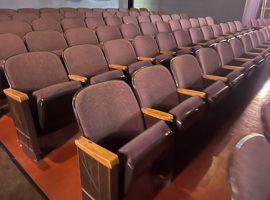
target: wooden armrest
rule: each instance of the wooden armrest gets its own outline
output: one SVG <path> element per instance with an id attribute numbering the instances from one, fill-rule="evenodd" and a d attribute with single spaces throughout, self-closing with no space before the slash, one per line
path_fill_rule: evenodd
<path id="1" fill-rule="evenodd" d="M 104 45 L 104 43 L 102 42 L 98 43 L 101 45 Z"/>
<path id="2" fill-rule="evenodd" d="M 195 45 L 200 45 L 205 46 L 207 44 L 205 43 L 192 43 Z"/>
<path id="3" fill-rule="evenodd" d="M 129 38 L 124 38 L 124 39 L 129 41 L 133 41 L 133 39 Z"/>
<path id="4" fill-rule="evenodd" d="M 21 103 L 21 102 L 25 101 L 29 99 L 27 94 L 19 91 L 17 90 L 11 89 L 13 88 L 7 88 L 9 89 L 5 89 L 3 90 L 6 95 L 11 98 Z"/>
<path id="5" fill-rule="evenodd" d="M 179 46 L 176 48 L 181 49 L 191 49 L 193 47 L 186 46 L 188 47 L 183 46 Z"/>
<path id="6" fill-rule="evenodd" d="M 239 61 L 253 61 L 253 59 L 249 58 L 234 58 L 234 60 Z"/>
<path id="7" fill-rule="evenodd" d="M 87 80 L 87 78 L 82 76 L 76 75 L 68 75 L 69 79 L 76 81 L 79 81 L 85 83 Z"/>
<path id="8" fill-rule="evenodd" d="M 87 154 L 96 160 L 101 163 L 105 166 L 111 169 L 115 166 L 119 164 L 119 160 L 117 155 L 106 149 L 91 141 L 84 137 L 81 137 L 75 140 L 75 145 Z"/>
<path id="9" fill-rule="evenodd" d="M 260 46 L 265 47 L 270 47 L 270 44 L 260 44 Z"/>
<path id="10" fill-rule="evenodd" d="M 155 59 L 156 58 L 146 57 L 137 57 L 137 59 L 142 61 L 145 60 L 149 60 L 153 62 Z"/>
<path id="11" fill-rule="evenodd" d="M 220 68 L 231 70 L 234 70 L 239 69 L 240 70 L 244 70 L 244 67 L 236 66 L 224 65 Z"/>
<path id="12" fill-rule="evenodd" d="M 177 53 L 173 51 L 160 51 L 161 54 L 170 54 L 175 55 Z"/>
<path id="13" fill-rule="evenodd" d="M 203 78 L 217 81 L 220 80 L 224 82 L 227 82 L 228 80 L 228 78 L 226 77 L 217 76 L 213 75 L 203 75 Z"/>
<path id="14" fill-rule="evenodd" d="M 192 96 L 196 95 L 201 97 L 202 98 L 206 98 L 206 94 L 207 93 L 198 91 L 187 89 L 179 89 L 178 87 L 177 92 L 179 93 L 188 95 Z"/>
<path id="15" fill-rule="evenodd" d="M 254 50 L 256 50 L 263 51 L 267 49 L 262 48 L 254 48 Z"/>
<path id="16" fill-rule="evenodd" d="M 244 54 L 251 55 L 256 55 L 254 56 L 262 55 L 260 53 L 252 52 L 247 52 Z"/>
<path id="17" fill-rule="evenodd" d="M 127 66 L 119 65 L 113 64 L 109 64 L 109 68 L 115 69 L 126 70 L 127 68 Z"/>
<path id="18" fill-rule="evenodd" d="M 166 121 L 168 121 L 172 122 L 174 117 L 172 116 L 174 115 L 165 112 L 149 108 L 141 108 L 141 110 L 144 114 L 160 119 Z"/>

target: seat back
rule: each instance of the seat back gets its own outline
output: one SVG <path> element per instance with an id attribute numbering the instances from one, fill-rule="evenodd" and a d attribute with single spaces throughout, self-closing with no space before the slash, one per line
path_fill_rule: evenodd
<path id="1" fill-rule="evenodd" d="M 158 32 L 158 31 L 155 25 L 151 22 L 144 22 L 140 23 L 141 30 L 143 35 L 148 35 L 155 36 Z"/>
<path id="2" fill-rule="evenodd" d="M 52 53 L 48 52 L 30 52 L 32 53 L 27 53 L 16 55 L 7 59 L 4 68 L 5 72 L 11 88 L 24 92 L 30 95 L 33 92 L 40 89 L 56 84 L 68 81 L 68 77 L 61 61 L 58 56 Z"/>
<path id="3" fill-rule="evenodd" d="M 122 37 L 121 33 L 119 29 L 120 28 L 118 28 L 114 26 L 110 26 L 106 25 L 108 26 L 100 26 L 96 28 L 96 33 L 99 39 L 99 41 L 103 43 L 110 40 L 121 39 Z"/>
<path id="4" fill-rule="evenodd" d="M 40 12 L 41 14 L 44 13 L 59 13 L 59 10 L 55 8 L 40 8 Z"/>
<path id="5" fill-rule="evenodd" d="M 218 37 L 223 35 L 222 29 L 221 29 L 220 25 L 214 24 L 216 25 L 213 25 L 211 26 L 215 37 Z"/>
<path id="6" fill-rule="evenodd" d="M 134 17 L 137 18 L 135 17 L 140 16 L 140 13 L 139 12 L 130 10 L 129 13 L 129 15 Z"/>
<path id="7" fill-rule="evenodd" d="M 62 34 L 57 31 L 51 30 L 47 30 L 43 31 L 36 31 L 30 32 L 25 35 L 26 43 L 28 47 L 29 51 L 35 52 L 36 51 L 51 51 L 62 50 L 68 47 L 68 46 L 64 37 L 63 34 Z"/>
<path id="8" fill-rule="evenodd" d="M 257 35 L 256 36 L 255 32 L 248 34 L 249 38 L 250 37 L 253 47 L 254 48 L 260 47 L 258 46 L 260 45 L 259 42 Z"/>
<path id="9" fill-rule="evenodd" d="M 168 22 L 170 26 L 172 32 L 179 30 L 181 30 L 182 29 L 180 24 L 178 20 L 171 20 Z"/>
<path id="10" fill-rule="evenodd" d="M 155 40 L 155 39 L 148 35 L 143 35 L 145 36 L 139 36 L 134 39 L 133 43 L 137 56 L 142 57 L 157 57 L 155 56 L 159 55 L 159 51 L 158 46 Z"/>
<path id="11" fill-rule="evenodd" d="M 230 34 L 231 34 L 230 29 L 227 23 L 220 23 L 220 26 L 222 30 L 223 35 Z"/>
<path id="12" fill-rule="evenodd" d="M 179 46 L 191 46 L 192 44 L 191 38 L 190 37 L 187 31 L 183 30 L 180 30 L 173 32 L 173 35 L 176 41 L 178 47 Z"/>
<path id="13" fill-rule="evenodd" d="M 236 26 L 234 22 L 227 22 L 228 25 L 231 33 L 236 33 L 237 31 L 237 30 Z"/>
<path id="14" fill-rule="evenodd" d="M 102 18 L 98 17 L 90 17 L 88 18 L 87 19 L 86 17 L 85 22 L 88 28 L 93 29 L 94 29 L 99 26 L 104 26 L 105 24 L 105 22 Z"/>
<path id="15" fill-rule="evenodd" d="M 63 52 L 63 58 L 65 62 L 69 74 L 74 75 L 78 75 L 90 78 L 96 75 L 109 71 L 107 62 L 101 49 L 98 47 L 94 45 L 88 44 L 83 44 L 85 45 L 80 45 L 68 48 Z"/>
<path id="16" fill-rule="evenodd" d="M 146 22 L 150 22 L 150 18 L 147 16 L 138 16 L 137 19 L 139 23 Z"/>
<path id="17" fill-rule="evenodd" d="M 37 15 L 39 18 L 39 10 L 34 8 L 19 8 L 18 10 L 17 8 L 17 13 L 27 13 L 28 15 L 28 13 Z"/>
<path id="18" fill-rule="evenodd" d="M 151 22 L 154 24 L 158 21 L 162 21 L 161 17 L 158 15 L 150 15 Z"/>
<path id="19" fill-rule="evenodd" d="M 0 11 L 1 14 L 5 14 L 9 16 L 9 17 L 13 17 L 11 16 L 17 12 L 13 9 L 9 9 L 1 8 Z"/>
<path id="20" fill-rule="evenodd" d="M 141 32 L 138 26 L 134 24 L 130 23 L 131 24 L 122 24 L 120 27 L 120 29 L 124 39 L 133 39 L 137 36 L 141 35 Z"/>
<path id="21" fill-rule="evenodd" d="M 179 21 L 180 19 L 180 15 L 178 14 L 171 14 L 171 15 L 172 20 L 176 20 Z"/>
<path id="22" fill-rule="evenodd" d="M 180 13 L 180 18 L 183 19 L 189 19 L 189 16 L 185 13 Z"/>
<path id="23" fill-rule="evenodd" d="M 242 37 L 240 38 L 244 47 L 245 51 L 245 52 L 249 52 L 252 51 L 253 47 L 251 39 L 248 35 L 242 35 L 244 36 L 240 36 Z"/>
<path id="24" fill-rule="evenodd" d="M 207 40 L 216 38 L 215 37 L 213 31 L 211 28 L 212 27 L 207 26 L 203 26 L 202 25 L 201 30 L 203 34 L 204 39 Z"/>
<path id="25" fill-rule="evenodd" d="M 1 14 L 0 12 L 0 21 L 11 21 L 11 19 L 8 15 L 4 14 Z"/>
<path id="26" fill-rule="evenodd" d="M 257 20 L 255 19 L 251 19 L 251 26 L 254 27 L 259 27 L 259 24 Z"/>
<path id="27" fill-rule="evenodd" d="M 205 18 L 201 17 L 198 18 L 198 19 L 200 26 L 200 27 L 205 26 L 207 26 L 208 25 Z"/>
<path id="28" fill-rule="evenodd" d="M 75 18 L 84 19 L 84 15 L 80 12 L 74 11 L 68 11 L 66 12 L 65 12 L 63 16 L 66 18 Z"/>
<path id="29" fill-rule="evenodd" d="M 214 74 L 219 68 L 220 70 L 221 64 L 220 59 L 217 53 L 214 49 L 210 48 L 203 48 L 196 52 L 196 56 L 199 62 L 203 72 L 203 74 L 208 75 Z"/>
<path id="30" fill-rule="evenodd" d="M 201 80 L 200 84 L 201 88 L 203 85 L 202 74 L 199 62 L 198 61 L 193 55 L 186 54 L 186 55 L 177 56 L 171 61 L 171 65 L 170 65 L 176 84 L 178 88 L 188 88 L 193 87 L 195 83 L 198 84 L 198 81 Z"/>
<path id="31" fill-rule="evenodd" d="M 239 21 L 234 21 L 237 31 L 242 31 L 243 27 L 242 23 Z"/>
<path id="32" fill-rule="evenodd" d="M 94 12 L 101 13 L 101 14 L 105 11 L 107 11 L 103 8 L 94 8 L 92 9 Z"/>
<path id="33" fill-rule="evenodd" d="M 225 42 L 220 43 L 216 44 L 216 47 L 215 47 L 219 55 L 222 65 L 225 65 L 231 62 L 234 58 L 234 54 L 232 48 L 230 44 Z"/>
<path id="34" fill-rule="evenodd" d="M 122 21 L 119 17 L 115 16 L 109 16 L 105 18 L 105 21 L 107 25 L 119 27 L 119 26 L 124 23 Z"/>
<path id="35" fill-rule="evenodd" d="M 64 31 L 66 31 L 66 30 L 71 28 L 86 27 L 86 25 L 83 19 L 77 18 L 63 18 L 61 21 L 62 26 Z"/>
<path id="36" fill-rule="evenodd" d="M 102 13 L 98 12 L 91 11 L 87 11 L 85 14 L 85 17 L 88 18 L 102 18 L 103 19 Z"/>
<path id="37" fill-rule="evenodd" d="M 194 18 L 190 18 L 189 20 L 192 28 L 199 28 L 200 26 L 198 19 Z"/>
<path id="38" fill-rule="evenodd" d="M 266 42 L 264 39 L 264 37 L 262 31 L 256 30 L 255 33 L 258 39 L 259 44 L 262 44 Z"/>
<path id="39" fill-rule="evenodd" d="M 163 14 L 165 15 L 161 15 L 162 20 L 166 22 L 169 22 L 167 21 L 172 20 L 171 16 L 167 14 Z"/>
<path id="40" fill-rule="evenodd" d="M 132 16 L 123 16 L 123 18 L 122 18 L 124 23 L 132 23 L 138 25 L 138 21 L 137 21 L 136 17 Z"/>
<path id="41" fill-rule="evenodd" d="M 106 41 L 108 42 L 104 43 L 104 52 L 108 60 L 109 64 L 115 64 L 124 65 L 126 66 L 133 63 L 137 62 L 137 57 L 134 49 L 132 45 L 129 41 L 122 39 L 118 39 L 116 40 Z"/>
<path id="42" fill-rule="evenodd" d="M 57 12 L 56 13 L 52 12 L 48 12 L 50 13 L 41 13 L 41 19 L 53 19 L 59 22 L 61 22 L 62 18 L 63 20 L 63 15 Z"/>
<path id="43" fill-rule="evenodd" d="M 53 19 L 37 19 L 32 21 L 32 26 L 35 32 L 36 31 L 49 30 L 53 30 L 57 31 L 61 33 L 63 33 L 63 31 L 60 23 L 57 21 Z"/>
<path id="44" fill-rule="evenodd" d="M 167 22 L 163 21 L 157 21 L 156 24 L 158 31 L 159 32 L 165 32 L 170 33 L 171 31 L 170 27 Z"/>
<path id="45" fill-rule="evenodd" d="M 205 18 L 208 25 L 209 26 L 211 26 L 215 24 L 213 18 L 209 16 L 208 16 Z"/>
<path id="46" fill-rule="evenodd" d="M 106 11 L 102 12 L 102 14 L 104 19 L 107 17 L 112 16 L 116 16 L 114 12 Z"/>
<path id="47" fill-rule="evenodd" d="M 129 12 L 125 12 L 117 11 L 116 13 L 116 17 L 117 15 L 120 19 L 121 18 L 124 16 L 129 16 L 128 13 Z"/>
<path id="48" fill-rule="evenodd" d="M 148 67 L 141 68 L 134 73 L 132 79 L 132 83 L 135 90 L 140 103 L 141 107 L 147 108 L 151 108 L 156 109 L 167 112 L 174 107 L 180 103 L 179 100 L 174 81 L 168 69 L 161 65 L 156 65 Z"/>
<path id="49" fill-rule="evenodd" d="M 116 8 L 108 8 L 105 10 L 111 12 L 115 13 L 119 10 Z"/>
<path id="50" fill-rule="evenodd" d="M 113 81 L 109 81 L 92 85 L 78 92 L 75 96 L 73 104 L 79 126 L 83 135 L 92 141 L 111 151 L 116 152 L 121 147 L 141 133 L 144 129 L 143 121 L 139 106 L 131 89 L 125 82 L 115 80 Z"/>
<path id="51" fill-rule="evenodd" d="M 268 142 L 264 136 L 260 134 L 254 133 L 246 136 L 238 142 L 232 152 L 229 163 L 229 178 L 231 186 L 231 194 L 233 199 L 243 199 L 247 200 L 258 199 L 267 199 L 270 195 L 269 186 L 270 174 L 268 173 L 270 165 L 269 152 L 270 154 L 270 147 Z"/>
<path id="52" fill-rule="evenodd" d="M 87 11 L 91 11 L 91 9 L 90 8 L 80 7 L 76 9 L 79 11 L 77 12 L 81 13 L 85 18 L 85 14 Z"/>
<path id="53" fill-rule="evenodd" d="M 27 50 L 24 44 L 24 43 L 20 37 L 11 33 L 7 33 L 3 34 L 0 34 L 0 44 L 1 42 L 0 51 L 0 60 L 5 60 L 10 57 L 19 54 L 28 52 L 27 51 Z M 2 66 L 2 63 L 1 64 Z"/>
<path id="54" fill-rule="evenodd" d="M 240 57 L 244 54 L 245 54 L 244 46 L 243 45 L 239 39 L 235 38 L 234 39 L 230 39 L 229 42 L 231 46 L 235 57 Z"/>
<path id="55" fill-rule="evenodd" d="M 77 45 L 86 44 L 98 45 L 99 43 L 99 42 L 95 33 L 95 31 L 88 28 L 76 28 L 72 29 L 68 29 L 65 33 L 66 38 L 69 46 L 73 46 Z"/>
<path id="56" fill-rule="evenodd" d="M 147 11 L 140 11 L 140 15 L 142 16 L 146 16 L 149 17 L 150 15 L 151 14 Z M 139 16 L 138 15 L 138 17 L 139 17 Z"/>
<path id="57" fill-rule="evenodd" d="M 65 12 L 76 12 L 75 8 L 69 7 L 61 7 L 60 9 L 59 7 L 59 11 L 63 16 Z"/>
<path id="58" fill-rule="evenodd" d="M 202 42 L 205 40 L 202 32 L 200 28 L 190 28 L 189 31 L 191 38 L 193 43 L 197 43 Z"/>
<path id="59" fill-rule="evenodd" d="M 19 21 L 23 21 L 29 23 L 27 24 L 31 24 L 33 20 L 38 19 L 39 19 L 39 16 L 35 15 L 37 14 L 27 13 L 16 13 L 12 16 L 12 20 L 17 21 L 17 20 Z"/>
<path id="60" fill-rule="evenodd" d="M 24 38 L 24 35 L 28 32 L 32 31 L 32 27 L 27 23 L 22 21 L 4 21 L 0 22 L 0 34 L 7 33 L 12 33 L 19 36 L 19 37 Z"/>
<path id="61" fill-rule="evenodd" d="M 187 19 L 180 19 L 180 22 L 182 29 L 186 30 L 190 30 L 188 29 L 192 28 L 190 21 Z"/>
<path id="62" fill-rule="evenodd" d="M 156 40 L 158 44 L 160 50 L 163 51 L 175 51 L 177 49 L 177 45 L 175 40 L 172 34 L 173 33 L 167 33 L 163 32 L 165 33 L 158 33 L 156 37 Z"/>
<path id="63" fill-rule="evenodd" d="M 128 8 L 120 8 L 118 10 L 121 12 L 129 13 L 127 12 L 129 11 Z"/>

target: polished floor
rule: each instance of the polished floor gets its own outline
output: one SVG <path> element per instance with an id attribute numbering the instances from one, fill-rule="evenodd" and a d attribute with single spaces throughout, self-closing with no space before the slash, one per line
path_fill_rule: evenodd
<path id="1" fill-rule="evenodd" d="M 232 150 L 236 143 L 244 136 L 251 133 L 263 133 L 260 115 L 260 110 L 263 103 L 270 98 L 270 79 L 265 78 L 269 73 L 260 73 L 255 80 L 235 96 L 238 100 L 230 105 L 229 114 L 223 118 L 221 116 L 222 123 L 214 129 L 214 133 L 206 138 L 205 143 L 182 170 L 178 174 L 171 184 L 165 186 L 155 194 L 155 199 L 159 200 L 168 199 L 173 200 L 180 199 L 209 200 L 213 199 L 226 200 L 230 200 L 230 190 L 228 178 L 228 161 Z M 50 199 L 61 199 L 70 200 L 81 199 L 81 194 L 79 174 L 78 158 L 74 141 L 80 134 L 76 127 L 69 127 L 68 130 L 73 130 L 73 135 L 68 139 L 66 143 L 52 151 L 43 159 L 38 162 L 31 161 L 24 153 L 18 140 L 10 111 L 0 119 L 0 139 L 35 182 L 48 197 Z M 5 112 L 8 108 L 4 101 L 0 102 Z M 215 119 L 213 119 L 213 124 L 216 124 Z"/>

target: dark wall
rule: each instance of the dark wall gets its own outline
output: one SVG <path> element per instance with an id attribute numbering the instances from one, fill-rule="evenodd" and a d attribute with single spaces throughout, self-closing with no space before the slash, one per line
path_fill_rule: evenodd
<path id="1" fill-rule="evenodd" d="M 191 17 L 201 17 L 212 16 L 216 22 L 226 22 L 236 20 L 242 20 L 242 17 L 245 5 L 246 0 L 134 0 L 134 7 L 145 7 L 151 10 L 164 10 L 170 13 L 170 14 L 175 13 L 181 13 L 185 12 Z"/>

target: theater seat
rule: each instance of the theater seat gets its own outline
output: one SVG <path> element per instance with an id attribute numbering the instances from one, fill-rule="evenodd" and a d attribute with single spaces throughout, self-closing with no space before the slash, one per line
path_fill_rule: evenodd
<path id="1" fill-rule="evenodd" d="M 158 33 L 157 27 L 151 22 L 142 22 L 141 24 L 140 22 L 140 27 L 143 35 L 149 35 L 153 37 Z"/>
<path id="2" fill-rule="evenodd" d="M 32 31 L 32 27 L 27 23 L 22 21 L 1 21 L 0 24 L 0 34 L 5 33 L 12 33 L 19 36 L 23 41 L 24 39 L 25 34 Z"/>
<path id="3" fill-rule="evenodd" d="M 143 112 L 149 121 L 146 121 L 146 125 L 147 124 L 155 123 L 156 121 L 161 119 L 157 113 L 162 112 L 160 113 L 166 112 L 163 114 L 169 118 L 163 118 L 168 124 L 174 132 L 178 133 L 186 131 L 189 127 L 201 120 L 205 113 L 205 102 L 198 96 L 194 96 L 182 102 L 180 101 L 175 83 L 168 69 L 161 65 L 155 65 L 153 66 L 145 67 L 138 70 L 134 73 L 132 77 L 132 81 L 133 87 L 137 95 L 141 107 Z"/>
<path id="4" fill-rule="evenodd" d="M 109 25 L 105 26 L 100 26 L 96 28 L 96 33 L 100 42 L 103 43 L 107 41 L 118 39 L 122 39 L 122 36 L 120 31 L 118 27 L 114 26 L 110 26 Z"/>
<path id="5" fill-rule="evenodd" d="M 110 71 L 105 57 L 102 51 L 99 47 L 88 44 L 83 45 L 79 45 L 68 48 L 63 52 L 63 58 L 66 65 L 70 80 L 74 80 L 79 81 L 85 84 L 91 84 L 108 80 L 113 79 L 124 79 L 125 77 L 122 70 L 114 70 Z"/>
<path id="6" fill-rule="evenodd" d="M 74 28 L 82 27 L 86 27 L 86 25 L 83 19 L 77 18 L 63 18 L 61 21 L 62 29 L 63 27 L 64 32 L 69 29 Z"/>
<path id="7" fill-rule="evenodd" d="M 270 193 L 269 188 L 270 172 L 269 174 L 270 161 L 269 157 L 270 151 L 270 147 L 269 143 L 265 137 L 261 134 L 253 133 L 242 138 L 236 145 L 232 152 L 229 162 L 229 178 L 231 189 L 231 194 L 233 199 L 244 200 L 251 200 L 256 199 L 265 200 L 269 199 Z"/>
<path id="8" fill-rule="evenodd" d="M 152 170 L 162 166 L 168 166 L 168 162 L 173 144 L 174 135 L 165 122 L 161 121 L 155 125 L 146 130 L 144 124 L 140 109 L 133 93 L 130 87 L 122 81 L 109 81 L 90 86 L 80 91 L 75 95 L 73 103 L 75 114 L 83 137 L 78 138 L 75 142 L 78 148 L 81 182 L 83 196 L 90 196 L 95 199 L 124 199 L 128 195 L 130 191 L 140 193 L 140 190 L 133 186 L 134 182 L 147 173 L 151 172 L 152 177 L 158 177 L 159 173 Z M 160 164 L 155 164 L 158 159 Z"/>
<path id="9" fill-rule="evenodd" d="M 90 17 L 85 19 L 85 24 L 86 22 L 87 27 L 94 30 L 95 28 L 99 26 L 103 26 L 106 25 L 104 20 L 102 18 L 98 17 Z"/>
<path id="10" fill-rule="evenodd" d="M 129 24 L 122 24 L 120 27 L 120 28 L 123 38 L 131 41 L 136 37 L 140 35 L 142 35 L 140 30 L 138 26 L 132 23 L 127 23 Z"/>
<path id="11" fill-rule="evenodd" d="M 53 19 L 37 19 L 32 21 L 32 26 L 34 31 L 52 30 L 59 31 L 57 32 L 63 33 L 63 31 L 60 23 L 57 21 Z"/>
<path id="12" fill-rule="evenodd" d="M 42 158 L 42 150 L 38 142 L 38 136 L 42 134 L 50 133 L 74 122 L 74 116 L 72 112 L 71 100 L 73 95 L 81 86 L 80 82 L 74 81 L 69 81 L 68 77 L 60 59 L 57 55 L 49 52 L 32 52 L 18 55 L 8 58 L 4 66 L 4 70 L 10 85 L 9 89 L 4 90 L 7 97 L 15 125 L 17 130 L 18 136 L 23 145 L 23 149 L 30 158 L 34 160 L 38 160 Z"/>
<path id="13" fill-rule="evenodd" d="M 207 79 L 205 79 L 201 72 L 201 69 L 198 60 L 192 55 L 182 55 L 174 58 L 171 62 L 171 70 L 174 78 L 182 100 L 183 100 L 191 96 L 199 96 L 212 106 L 223 101 L 229 92 L 229 87 L 223 82 L 219 80 L 212 83 L 211 84 L 207 82 Z"/>

